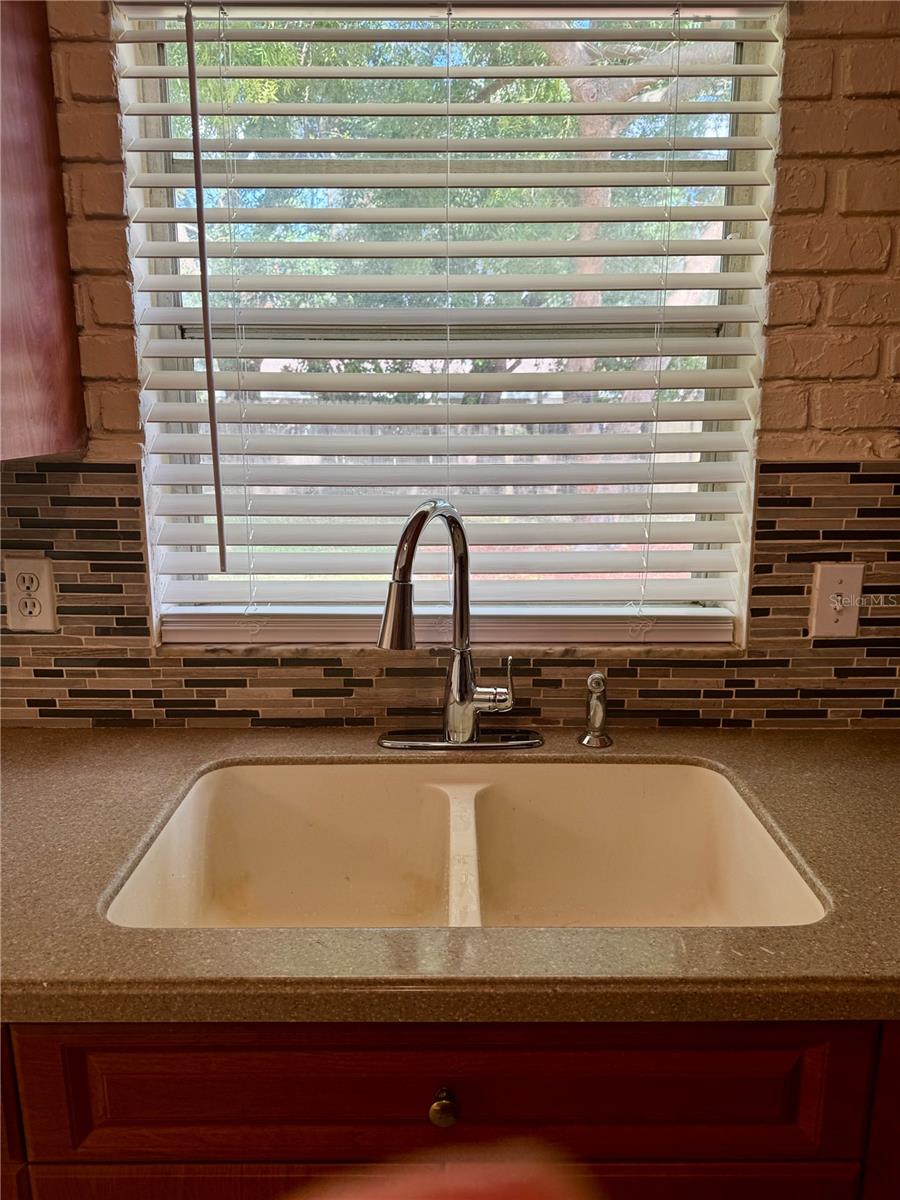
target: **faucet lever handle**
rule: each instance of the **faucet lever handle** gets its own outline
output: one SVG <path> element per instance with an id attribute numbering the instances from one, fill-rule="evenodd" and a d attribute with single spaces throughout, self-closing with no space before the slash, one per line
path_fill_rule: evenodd
<path id="1" fill-rule="evenodd" d="M 513 656 L 508 656 L 506 661 L 507 677 L 507 687 L 509 703 L 511 709 L 515 702 L 515 692 L 513 678 Z"/>
<path id="2" fill-rule="evenodd" d="M 475 687 L 474 702 L 476 711 L 483 712 L 503 713 L 508 712 L 512 709 L 515 701 L 512 673 L 513 659 L 509 657 L 506 664 L 507 672 L 507 686 Z"/>

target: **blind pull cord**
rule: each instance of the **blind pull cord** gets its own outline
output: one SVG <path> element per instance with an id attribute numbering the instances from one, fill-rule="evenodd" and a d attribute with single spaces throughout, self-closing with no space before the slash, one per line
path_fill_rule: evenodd
<path id="1" fill-rule="evenodd" d="M 227 569 L 225 528 L 216 404 L 216 391 L 210 306 L 209 273 L 207 255 L 199 101 L 195 52 L 195 35 L 193 10 L 191 0 L 187 0 L 185 7 L 186 52 L 190 103 L 190 114 L 197 229 L 200 289 L 212 472 L 218 549 L 219 571 L 224 573 Z"/>

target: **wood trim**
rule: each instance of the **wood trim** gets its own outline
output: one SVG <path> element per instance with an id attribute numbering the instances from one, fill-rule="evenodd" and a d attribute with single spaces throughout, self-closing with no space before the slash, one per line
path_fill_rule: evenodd
<path id="1" fill-rule="evenodd" d="M 16 1077 L 9 1028 L 5 1024 L 0 1030 L 0 1161 L 4 1168 L 17 1165 L 25 1161 L 24 1139 L 22 1134 Z"/>
<path id="2" fill-rule="evenodd" d="M 0 1027 L 0 1194 L 4 1200 L 30 1200 L 28 1168 L 24 1165 L 25 1155 L 25 1145 L 21 1126 L 17 1085 L 9 1028 L 6 1024 Z"/>
<path id="3" fill-rule="evenodd" d="M 875 1085 L 862 1195 L 862 1200 L 896 1200 L 900 1193 L 900 1022 L 888 1022 L 883 1025 L 880 1056 Z"/>
<path id="4" fill-rule="evenodd" d="M 32 1193 L 30 1187 L 30 1179 L 28 1166 L 22 1165 L 4 1165 L 0 1171 L 0 1192 L 4 1200 L 32 1200 Z"/>

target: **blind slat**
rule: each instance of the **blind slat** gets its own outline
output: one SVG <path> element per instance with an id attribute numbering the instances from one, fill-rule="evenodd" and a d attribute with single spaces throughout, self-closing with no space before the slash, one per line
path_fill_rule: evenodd
<path id="1" fill-rule="evenodd" d="M 215 381 L 219 391 L 291 393 L 300 392 L 339 392 L 347 394 L 398 393 L 411 394 L 481 393 L 488 394 L 512 390 L 519 393 L 528 391 L 549 392 L 596 390 L 724 388 L 750 388 L 755 380 L 748 370 L 640 370 L 632 371 L 534 372 L 530 371 L 399 373 L 384 376 L 333 372 L 216 372 Z M 206 384 L 205 373 L 186 371 L 150 371 L 144 386 L 151 391 L 180 390 L 202 391 Z"/>
<path id="2" fill-rule="evenodd" d="M 670 326 L 695 325 L 707 326 L 725 323 L 754 323 L 762 320 L 754 306 L 744 304 L 668 305 L 632 305 L 555 309 L 486 307 L 477 309 L 330 309 L 213 308 L 211 315 L 213 327 L 219 329 L 305 327 L 324 329 L 333 332 L 338 329 L 388 327 L 394 334 L 399 326 L 448 329 L 541 328 L 547 333 L 547 327 L 590 326 L 600 328 L 628 326 L 646 326 L 665 329 Z M 141 311 L 139 324 L 153 326 L 167 325 L 196 326 L 202 322 L 199 308 L 153 306 Z"/>
<path id="3" fill-rule="evenodd" d="M 494 239 L 441 243 L 430 238 L 416 241 L 288 242 L 237 241 L 232 243 L 207 243 L 207 256 L 214 259 L 268 258 L 289 259 L 395 259 L 447 257 L 452 258 L 610 257 L 701 256 L 759 256 L 766 253 L 758 240 L 743 238 L 722 239 L 672 239 L 668 242 L 646 239 L 563 239 L 520 242 Z M 196 241 L 146 241 L 132 249 L 133 257 L 194 259 L 198 253 Z"/>
<path id="4" fill-rule="evenodd" d="M 403 103 L 383 104 L 323 103 L 315 104 L 278 102 L 264 103 L 200 103 L 199 114 L 205 117 L 263 117 L 268 118 L 305 116 L 388 117 L 418 118 L 427 117 L 485 117 L 516 116 L 532 118 L 557 115 L 590 116 L 613 115 L 639 117 L 651 115 L 695 114 L 742 114 L 771 115 L 775 110 L 771 103 L 756 101 L 695 101 L 683 100 L 674 105 L 653 101 L 564 103 L 560 102 L 511 103 L 495 102 L 473 103 Z M 125 117 L 167 117 L 190 116 L 188 104 L 147 101 L 130 103 L 123 110 Z"/>
<path id="5" fill-rule="evenodd" d="M 446 4 L 427 4 L 422 0 L 387 0 L 382 5 L 363 0 L 336 4 L 331 0 L 266 0 L 248 0 L 242 4 L 229 4 L 228 13 L 232 19 L 284 20 L 314 18 L 366 20 L 372 22 L 423 19 L 443 21 L 445 28 L 448 11 Z M 586 0 L 582 3 L 554 3 L 550 0 L 495 0 L 491 4 L 473 0 L 455 0 L 453 11 L 457 18 L 508 18 L 553 19 L 588 18 L 605 21 L 631 19 L 639 13 L 643 21 L 662 21 L 666 30 L 673 28 L 673 4 L 646 0 Z M 726 27 L 731 19 L 770 20 L 780 12 L 780 4 L 753 4 L 746 0 L 706 0 L 701 4 L 678 4 L 677 12 L 682 21 L 725 22 L 724 26 L 709 24 L 710 28 Z M 183 4 L 140 0 L 119 0 L 119 6 L 136 19 L 162 21 L 166 19 L 182 20 Z M 220 0 L 193 0 L 199 19 L 217 16 L 221 8 Z"/>
<path id="6" fill-rule="evenodd" d="M 644 521 L 520 524 L 493 523 L 472 521 L 466 525 L 470 546 L 625 545 L 635 542 L 654 545 L 703 543 L 714 545 L 740 542 L 740 534 L 734 521 L 683 521 L 655 520 L 648 516 Z M 237 546 L 319 546 L 325 537 L 331 546 L 394 548 L 404 521 L 376 524 L 370 521 L 365 523 L 322 526 L 310 523 L 293 528 L 286 524 L 275 524 L 234 522 L 226 526 L 226 544 Z M 218 536 L 214 523 L 170 522 L 162 523 L 157 544 L 165 546 L 216 546 Z M 446 537 L 438 527 L 430 527 L 422 536 L 421 545 L 446 544 Z"/>
<path id="7" fill-rule="evenodd" d="M 607 550 L 600 552 L 481 551 L 477 546 L 471 552 L 472 574 L 592 574 L 641 572 L 645 565 L 652 571 L 671 572 L 702 570 L 730 572 L 737 570 L 732 550 L 702 550 L 680 551 L 663 549 L 623 551 Z M 394 549 L 387 549 L 381 553 L 255 552 L 251 555 L 242 550 L 230 549 L 228 557 L 228 572 L 268 575 L 391 575 Z M 218 570 L 218 554 L 204 551 L 174 551 L 166 549 L 160 554 L 160 575 L 203 574 Z M 446 551 L 425 545 L 420 549 L 416 562 L 417 574 L 443 574 L 447 566 Z"/>
<path id="8" fill-rule="evenodd" d="M 473 603 L 532 604 L 586 603 L 593 605 L 612 602 L 633 602 L 640 599 L 650 602 L 703 601 L 734 601 L 734 584 L 728 576 L 674 579 L 648 579 L 638 594 L 631 579 L 560 580 L 548 579 L 536 582 L 528 579 L 487 580 L 475 575 L 470 590 Z M 324 611 L 336 604 L 370 604 L 380 609 L 384 604 L 387 582 L 356 581 L 349 583 L 335 577 L 322 581 L 254 580 L 253 597 L 258 603 L 320 604 Z M 170 603 L 247 603 L 248 587 L 245 581 L 202 580 L 186 581 L 168 578 L 164 582 L 164 599 Z M 448 587 L 446 583 L 421 579 L 415 584 L 416 603 L 448 603 Z"/>
<path id="9" fill-rule="evenodd" d="M 606 208 L 583 206 L 556 207 L 535 205 L 531 207 L 439 207 L 369 208 L 242 207 L 234 209 L 212 206 L 206 208 L 206 220 L 208 224 L 264 225 L 353 224 L 451 225 L 459 223 L 488 224 L 514 224 L 520 222 L 577 223 L 585 220 L 594 223 L 731 221 L 742 222 L 765 221 L 765 211 L 758 205 L 717 205 L 669 206 L 654 205 Z M 134 224 L 166 224 L 196 222 L 196 209 L 192 207 L 149 206 L 138 209 L 130 218 Z"/>
<path id="10" fill-rule="evenodd" d="M 585 274 L 573 272 L 565 275 L 544 274 L 426 275 L 372 274 L 352 275 L 310 275 L 279 273 L 264 275 L 211 275 L 208 288 L 215 293 L 243 294 L 259 292 L 289 294 L 354 293 L 379 294 L 460 293 L 491 294 L 497 292 L 595 292 L 700 291 L 725 289 L 756 290 L 763 288 L 762 280 L 750 273 L 694 272 L 693 273 L 663 271 L 626 274 Z M 200 277 L 188 274 L 171 275 L 147 274 L 137 285 L 137 291 L 146 293 L 197 294 L 200 288 Z"/>
<path id="11" fill-rule="evenodd" d="M 775 77 L 778 73 L 772 65 L 764 64 L 714 62 L 707 64 L 631 64 L 627 65 L 593 64 L 538 66 L 503 66 L 487 64 L 478 67 L 383 66 L 352 67 L 304 66 L 270 66 L 234 65 L 198 67 L 197 74 L 200 79 L 338 79 L 347 81 L 432 79 L 508 79 L 537 78 L 541 79 L 592 78 L 746 78 Z M 123 78 L 154 79 L 183 79 L 187 77 L 187 67 L 172 65 L 136 65 L 125 67 L 120 73 Z"/>
<path id="12" fill-rule="evenodd" d="M 673 169 L 669 171 L 613 172 L 606 170 L 556 171 L 539 169 L 478 172 L 463 169 L 419 172 L 354 172 L 335 164 L 322 174 L 311 169 L 293 173 L 204 172 L 204 187 L 243 190 L 297 188 L 328 188 L 439 189 L 445 191 L 456 189 L 501 187 L 516 188 L 561 188 L 631 187 L 642 188 L 689 187 L 768 187 L 770 182 L 765 173 L 746 171 L 694 171 Z M 182 172 L 136 174 L 128 185 L 133 188 L 176 188 L 194 191 L 194 179 Z"/>
<path id="13" fill-rule="evenodd" d="M 647 514 L 651 498 L 645 493 L 527 493 L 520 495 L 460 495 L 454 502 L 464 517 L 625 516 Z M 396 495 L 372 493 L 332 494 L 321 496 L 254 493 L 242 493 L 223 497 L 224 512 L 229 516 L 276 517 L 407 517 L 410 506 L 410 496 L 406 491 Z M 700 492 L 657 492 L 652 501 L 654 514 L 736 514 L 742 511 L 741 497 L 735 490 Z M 160 517 L 198 517 L 215 515 L 215 499 L 211 494 L 193 491 L 184 493 L 164 492 L 156 498 L 156 515 Z"/>
<path id="14" fill-rule="evenodd" d="M 536 43 L 557 42 L 580 42 L 624 44 L 639 42 L 665 43 L 686 42 L 753 42 L 774 43 L 779 39 L 771 29 L 755 28 L 680 28 L 676 37 L 669 28 L 629 26 L 618 29 L 581 28 L 485 29 L 455 29 L 453 35 L 453 43 L 496 42 L 501 31 L 503 41 Z M 197 41 L 256 42 L 275 42 L 402 43 L 445 43 L 447 38 L 446 28 L 409 30 L 387 27 L 382 29 L 304 28 L 265 29 L 228 28 L 225 37 L 217 28 L 197 28 Z M 118 39 L 123 43 L 157 43 L 184 42 L 184 32 L 180 29 L 125 29 Z"/>
<path id="15" fill-rule="evenodd" d="M 387 360 L 459 359 L 463 358 L 508 359 L 513 357 L 558 359 L 572 357 L 593 359 L 636 356 L 667 357 L 694 356 L 755 357 L 756 349 L 752 340 L 745 337 L 631 337 L 527 339 L 504 335 L 493 340 L 412 338 L 404 340 L 365 340 L 348 337 L 342 340 L 228 338 L 216 338 L 212 344 L 215 358 L 266 358 L 306 360 L 337 359 L 348 361 L 368 359 Z M 202 352 L 199 345 L 186 338 L 149 339 L 141 351 L 144 359 L 191 358 Z"/>
<path id="16" fill-rule="evenodd" d="M 433 435 L 390 434 L 383 428 L 378 432 L 361 435 L 336 435 L 257 433 L 219 434 L 219 452 L 224 455 L 305 456 L 331 455 L 372 457 L 496 455 L 556 455 L 570 453 L 597 455 L 635 453 L 743 452 L 747 447 L 742 432 L 649 433 L 645 434 L 538 434 L 462 435 L 446 438 L 438 428 Z M 152 454 L 210 454 L 210 442 L 205 433 L 156 433 L 149 447 Z"/>
<path id="17" fill-rule="evenodd" d="M 696 152 L 699 159 L 703 152 L 718 150 L 773 150 L 770 139 L 758 136 L 682 137 L 574 137 L 544 138 L 535 137 L 461 138 L 441 139 L 409 136 L 375 138 L 203 138 L 200 151 L 205 154 L 270 154 L 295 155 L 305 153 L 325 154 L 394 153 L 436 153 L 472 154 L 525 152 L 628 151 L 649 152 L 654 150 Z M 127 149 L 132 152 L 179 154 L 193 153 L 191 139 L 175 138 L 140 138 L 129 143 Z M 250 162 L 239 158 L 231 165 L 235 174 L 246 171 Z M 454 161 L 454 175 L 464 164 Z M 214 158 L 209 167 L 222 167 Z M 306 160 L 299 160 L 302 168 Z"/>
<path id="18" fill-rule="evenodd" d="M 525 425 L 642 422 L 748 421 L 752 418 L 747 404 L 740 401 L 700 401 L 589 403 L 507 403 L 479 405 L 443 403 L 427 404 L 283 404 L 221 402 L 216 405 L 220 423 L 236 422 L 250 426 L 272 424 L 345 424 L 383 427 L 393 425 L 431 425 L 443 428 L 449 425 L 472 425 L 513 423 Z M 189 402 L 156 402 L 144 418 L 150 425 L 170 422 L 203 424 L 207 419 L 205 405 Z"/>
<path id="19" fill-rule="evenodd" d="M 556 464 L 527 463 L 509 464 L 492 462 L 476 464 L 377 464 L 351 465 L 344 463 L 311 464 L 306 466 L 248 462 L 236 465 L 223 463 L 222 480 L 228 486 L 265 487 L 428 487 L 443 495 L 449 487 L 636 485 L 651 488 L 656 485 L 673 484 L 691 485 L 748 482 L 748 464 L 738 461 L 669 463 L 648 461 L 642 463 L 587 463 L 579 461 Z M 210 486 L 213 480 L 209 463 L 155 463 L 148 478 L 155 486 Z"/>

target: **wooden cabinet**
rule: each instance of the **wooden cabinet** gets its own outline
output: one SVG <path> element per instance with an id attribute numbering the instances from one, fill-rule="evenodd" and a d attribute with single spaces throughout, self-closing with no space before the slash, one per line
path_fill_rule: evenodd
<path id="1" fill-rule="evenodd" d="M 437 1161 L 507 1139 L 535 1138 L 562 1151 L 579 1165 L 572 1169 L 602 1184 L 606 1200 L 780 1200 L 886 1200 L 890 1192 L 879 1186 L 896 1169 L 898 1045 L 894 1028 L 872 1022 L 760 1024 L 526 1025 L 17 1025 L 11 1033 L 33 1200 L 281 1200 L 340 1172 L 364 1172 L 368 1163 L 427 1150 Z M 451 1089 L 458 1107 L 457 1123 L 442 1129 L 430 1124 L 429 1107 L 439 1089 Z M 863 1178 L 880 1041 L 889 1052 L 881 1064 L 871 1141 L 882 1157 Z"/>
<path id="2" fill-rule="evenodd" d="M 8 1029 L 3 1027 L 0 1031 L 0 1192 L 4 1200 L 28 1200 L 28 1175 L 25 1163 L 25 1147 L 19 1119 L 17 1091 L 14 1066 Z"/>
<path id="3" fill-rule="evenodd" d="M 872 1024 L 787 1024 L 780 1025 L 538 1026 L 539 1037 L 516 1025 L 302 1026 L 20 1026 L 14 1032 L 22 1108 L 31 1159 L 38 1161 L 223 1160 L 359 1161 L 527 1135 L 547 1141 L 581 1160 L 648 1158 L 699 1160 L 860 1158 L 877 1027 Z M 459 1105 L 460 1119 L 452 1128 L 437 1128 L 429 1122 L 428 1109 L 440 1088 L 451 1088 Z"/>
<path id="4" fill-rule="evenodd" d="M 2 223 L 2 345 L 0 349 L 0 397 L 2 401 L 3 459 L 13 459 L 71 452 L 83 446 L 86 433 L 72 287 L 70 273 L 46 4 L 33 0 L 0 4 L 0 42 L 2 46 L 0 152 L 3 186 Z"/>
<path id="5" fill-rule="evenodd" d="M 871 1114 L 870 1129 L 866 1160 L 864 1200 L 896 1200 L 900 1193 L 900 1021 L 883 1025 Z"/>

